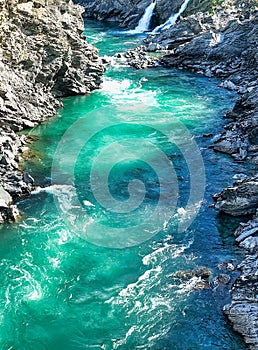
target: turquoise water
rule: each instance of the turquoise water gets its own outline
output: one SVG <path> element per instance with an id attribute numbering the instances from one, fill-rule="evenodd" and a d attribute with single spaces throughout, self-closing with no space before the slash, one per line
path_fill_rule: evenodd
<path id="1" fill-rule="evenodd" d="M 210 288 L 202 289 L 195 288 L 197 279 L 181 280 L 174 274 L 178 271 L 204 266 L 211 270 L 212 278 L 220 272 L 217 267 L 218 263 L 240 258 L 231 235 L 239 221 L 216 213 L 209 205 L 213 202 L 209 196 L 232 182 L 233 175 L 241 172 L 241 165 L 235 165 L 229 157 L 214 153 L 210 148 L 211 137 L 202 137 L 207 133 L 219 131 L 224 123 L 221 116 L 234 103 L 235 95 L 216 86 L 216 82 L 193 74 L 160 68 L 142 71 L 117 66 L 109 68 L 105 75 L 103 88 L 88 96 L 68 98 L 64 100 L 64 107 L 56 117 L 30 132 L 38 139 L 31 145 L 31 160 L 24 165 L 35 177 L 39 185 L 47 187 L 46 191 L 36 190 L 32 197 L 18 203 L 24 215 L 18 224 L 1 226 L 0 245 L 1 260 L 0 317 L 0 348 L 4 350 L 20 350 L 139 349 L 245 349 L 242 340 L 234 333 L 221 312 L 221 308 L 229 299 L 227 289 L 213 284 Z M 94 195 L 89 174 L 94 161 L 108 145 L 115 141 L 125 142 L 123 146 L 130 146 L 132 153 L 137 152 L 138 159 L 121 157 L 121 148 L 114 148 L 98 163 L 97 186 L 102 189 L 105 171 L 113 164 L 108 182 L 113 198 L 122 204 L 129 199 L 128 182 L 135 178 L 146 184 L 146 195 L 140 209 L 125 214 L 106 210 L 99 204 Z M 153 152 L 146 156 L 146 149 L 138 146 L 141 139 L 162 150 L 173 166 L 177 181 L 178 195 L 172 200 L 176 207 L 173 215 L 163 228 L 138 245 L 134 233 L 139 221 L 150 219 L 161 194 L 160 180 L 165 183 L 165 190 L 171 190 L 166 178 L 169 174 L 157 154 Z M 184 125 L 197 143 L 203 158 L 206 174 L 206 189 L 199 213 L 192 224 L 186 231 L 179 233 L 176 225 L 178 215 L 186 205 L 192 184 L 190 165 L 186 162 L 182 149 L 188 138 L 179 122 Z M 88 39 L 99 47 L 102 54 L 110 54 L 134 46 L 137 38 L 113 36 L 109 28 L 90 22 L 86 24 Z M 128 229 L 134 239 L 132 247 L 123 247 L 123 241 L 129 246 L 128 233 L 118 244 L 121 249 L 107 248 L 104 245 L 116 246 L 118 240 L 108 237 L 98 245 L 87 242 L 115 227 Z M 72 164 L 75 192 L 80 205 L 80 216 L 70 196 L 70 172 Z M 104 224 L 103 233 L 97 226 L 87 241 L 82 231 L 84 223 L 93 228 L 96 222 Z M 166 136 L 173 125 L 176 145 L 170 142 Z M 74 215 L 74 227 L 68 219 L 71 215 Z M 97 132 L 85 143 L 92 130 Z M 51 172 L 53 157 L 57 165 Z M 56 184 L 51 186 L 51 176 L 55 178 Z M 161 211 L 168 210 L 164 202 Z M 131 155 L 126 148 L 123 155 Z M 115 123 L 110 129 L 102 129 Z M 161 125 L 165 133 L 158 131 Z M 152 129 L 145 125 L 154 125 Z"/>

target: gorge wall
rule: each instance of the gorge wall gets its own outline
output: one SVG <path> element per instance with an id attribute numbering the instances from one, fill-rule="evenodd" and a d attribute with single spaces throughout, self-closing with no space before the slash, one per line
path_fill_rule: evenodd
<path id="1" fill-rule="evenodd" d="M 106 1 L 98 0 L 75 0 L 75 2 L 84 6 L 85 8 L 84 16 L 90 18 L 98 20 L 111 22 L 126 28 L 133 28 L 137 25 L 145 10 L 152 0 L 104 0 Z M 180 0 L 168 1 L 170 0 L 157 0 L 156 3 L 155 14 L 154 12 L 152 27 L 164 22 L 174 13 L 177 13 L 184 1 Z M 212 5 L 211 1 L 207 0 L 202 1 L 198 0 L 191 0 L 188 7 L 187 12 L 189 13 L 197 11 L 199 9 L 211 9 Z"/>
<path id="2" fill-rule="evenodd" d="M 89 93 L 100 86 L 103 68 L 96 49 L 92 46 L 87 44 L 83 35 L 84 27 L 81 16 L 82 8 L 73 4 L 68 0 L 37 0 L 33 1 L 15 0 L 0 0 L 0 138 L 0 223 L 9 219 L 14 219 L 17 214 L 17 209 L 12 203 L 16 198 L 30 193 L 33 183 L 33 179 L 19 170 L 19 159 L 27 140 L 16 133 L 25 128 L 32 127 L 49 117 L 55 115 L 57 108 L 61 106 L 61 102 L 56 98 L 72 95 Z"/>

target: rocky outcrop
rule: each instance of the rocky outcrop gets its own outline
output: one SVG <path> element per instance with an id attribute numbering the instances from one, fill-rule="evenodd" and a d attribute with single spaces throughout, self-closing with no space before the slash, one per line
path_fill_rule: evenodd
<path id="1" fill-rule="evenodd" d="M 146 8 L 150 4 L 152 0 L 130 0 L 132 1 L 124 0 L 104 0 L 106 1 L 98 0 L 76 0 L 75 2 L 84 6 L 85 8 L 84 16 L 88 18 L 96 19 L 98 20 L 112 22 L 121 26 L 125 28 L 132 28 L 136 27 Z M 157 0 L 157 4 L 155 10 L 152 23 L 151 28 L 153 28 L 157 25 L 163 23 L 173 14 L 179 11 L 180 7 L 183 3 L 183 0 L 176 0 L 172 1 L 166 0 Z"/>
<path id="2" fill-rule="evenodd" d="M 258 300 L 257 302 L 258 290 L 258 209 L 258 192 L 257 188 L 258 184 L 258 175 L 252 178 L 240 181 L 234 184 L 234 187 L 227 188 L 217 195 L 215 200 L 217 200 L 216 207 L 221 210 L 232 215 L 244 215 L 256 212 L 253 218 L 246 223 L 241 223 L 235 232 L 236 242 L 240 247 L 245 249 L 246 253 L 246 259 L 237 267 L 240 272 L 240 276 L 235 281 L 231 290 L 231 303 L 227 305 L 223 309 L 228 318 L 233 323 L 233 328 L 243 336 L 250 349 L 254 350 L 258 350 Z"/>
<path id="3" fill-rule="evenodd" d="M 240 277 L 235 282 L 231 291 L 232 302 L 224 307 L 224 312 L 232 323 L 235 330 L 244 336 L 245 342 L 249 345 L 249 349 L 256 350 L 258 349 L 258 305 L 257 301 L 258 279 L 257 275 L 258 267 L 258 263 L 257 254 L 255 254 L 247 257 L 238 267 L 241 272 Z"/>
<path id="4" fill-rule="evenodd" d="M 136 69 L 142 69 L 156 67 L 158 64 L 158 58 L 156 57 L 152 57 L 145 52 L 144 47 L 139 46 L 135 49 L 128 50 L 125 52 L 121 52 L 117 53 L 113 56 L 106 56 L 102 57 L 102 60 L 103 64 L 109 66 L 109 65 L 113 65 L 114 66 L 118 64 L 120 66 L 130 66 Z"/>
<path id="5" fill-rule="evenodd" d="M 215 208 L 233 216 L 241 216 L 246 215 L 255 214 L 256 210 L 258 207 L 258 175 L 251 178 L 240 180 L 234 183 L 234 186 L 228 187 L 218 194 L 212 197 L 216 200 Z"/>
<path id="6" fill-rule="evenodd" d="M 16 132 L 36 125 L 56 113 L 56 109 L 61 106 L 61 102 L 56 98 L 72 95 L 89 93 L 100 85 L 103 68 L 96 49 L 87 43 L 83 35 L 84 26 L 81 17 L 82 8 L 74 5 L 68 0 L 61 0 L 57 2 L 53 0 L 36 0 L 32 1 L 16 0 L 0 0 L 0 136 L 0 186 L 11 195 L 13 201 L 5 202 L 4 206 L 0 207 L 0 222 L 8 218 L 8 212 L 6 204 L 10 205 L 16 198 L 30 193 L 34 181 L 27 175 L 20 172 L 18 163 L 25 144 L 25 136 L 18 136 Z M 9 216 L 13 220 L 13 214 Z"/>
<path id="7" fill-rule="evenodd" d="M 231 187 L 226 188 L 220 193 L 214 196 L 216 203 L 215 208 L 233 216 L 248 215 L 255 213 L 254 217 L 246 223 L 241 223 L 237 230 L 235 231 L 236 243 L 246 251 L 246 258 L 238 267 L 241 273 L 239 278 L 235 282 L 231 290 L 232 302 L 224 307 L 224 312 L 232 323 L 235 330 L 243 336 L 250 349 L 254 350 L 258 349 L 258 302 L 257 298 L 258 294 L 258 233 L 258 175 L 249 179 L 239 180 Z"/>
<path id="8" fill-rule="evenodd" d="M 254 1 L 249 1 L 242 4 L 226 0 L 221 6 L 220 10 L 213 13 L 199 13 L 182 19 L 174 26 L 158 35 L 148 37 L 146 41 L 147 50 L 154 51 L 167 49 L 167 53 L 161 59 L 161 64 L 167 67 L 175 67 L 194 71 L 210 77 L 215 77 L 221 80 L 221 86 L 238 92 L 242 95 L 237 102 L 234 109 L 225 116 L 233 121 L 225 127 L 225 131 L 215 143 L 213 148 L 217 151 L 230 154 L 237 160 L 241 161 L 249 158 L 254 163 L 258 162 L 257 152 L 258 116 L 258 80 L 258 50 L 257 46 L 258 28 L 258 9 Z"/>
<path id="9" fill-rule="evenodd" d="M 225 126 L 225 130 L 220 137 L 214 144 L 214 150 L 229 154 L 234 157 L 237 161 L 241 161 L 247 159 L 251 160 L 251 163 L 258 164 L 258 87 L 254 86 L 250 91 L 241 96 L 237 101 L 232 111 L 231 111 L 225 116 L 233 121 Z"/>

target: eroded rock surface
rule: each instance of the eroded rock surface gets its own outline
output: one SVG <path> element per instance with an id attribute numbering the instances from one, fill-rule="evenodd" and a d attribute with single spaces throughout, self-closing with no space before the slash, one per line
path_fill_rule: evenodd
<path id="1" fill-rule="evenodd" d="M 251 178 L 240 180 L 234 183 L 233 187 L 228 187 L 218 194 L 214 196 L 216 202 L 215 207 L 217 209 L 233 216 L 239 216 L 246 215 L 255 214 L 258 206 L 258 175 Z"/>
<path id="2" fill-rule="evenodd" d="M 75 2 L 84 6 L 85 8 L 84 16 L 89 18 L 116 23 L 116 24 L 126 28 L 132 28 L 136 27 L 140 19 L 143 15 L 146 8 L 153 0 L 104 0 L 106 1 L 98 0 L 76 0 Z M 168 1 L 170 0 L 156 0 L 156 6 L 151 25 L 152 28 L 159 24 L 163 23 L 173 14 L 177 13 L 184 1 L 182 0 Z"/>
<path id="3" fill-rule="evenodd" d="M 152 51 L 168 50 L 160 61 L 163 66 L 190 70 L 211 77 L 219 78 L 221 82 L 221 87 L 237 91 L 240 95 L 233 109 L 225 115 L 229 122 L 212 147 L 216 151 L 230 154 L 236 161 L 248 161 L 258 165 L 258 21 L 258 15 L 257 1 L 224 1 L 213 14 L 202 12 L 183 18 L 171 28 L 154 36 L 149 36 L 145 42 L 147 50 Z M 241 274 L 231 288 L 232 302 L 223 309 L 225 313 L 233 324 L 234 329 L 244 336 L 244 338 L 250 349 L 258 349 L 258 260 L 257 256 L 258 248 L 258 221 L 257 214 L 246 224 L 241 224 L 236 233 L 236 243 L 246 250 L 246 258 L 238 267 Z M 258 207 L 258 175 L 235 182 L 233 186 L 224 189 L 220 194 L 213 196 L 216 202 L 215 206 L 218 210 L 234 216 L 249 215 L 255 214 Z"/>
<path id="4" fill-rule="evenodd" d="M 209 77 L 215 77 L 221 79 L 221 86 L 236 91 L 241 95 L 232 111 L 228 113 L 226 117 L 232 119 L 213 146 L 215 150 L 232 155 L 237 161 L 250 160 L 257 165 L 258 161 L 258 148 L 257 144 L 258 126 L 258 25 L 258 7 L 255 1 L 241 2 L 226 0 L 215 13 L 202 12 L 183 18 L 175 25 L 157 35 L 150 36 L 144 41 L 148 51 L 157 51 L 167 49 L 166 53 L 159 62 L 164 66 L 190 70 L 203 74 Z"/>
<path id="5" fill-rule="evenodd" d="M 247 257 L 238 267 L 241 272 L 240 277 L 235 282 L 231 291 L 232 302 L 224 307 L 224 312 L 232 323 L 235 330 L 244 336 L 245 341 L 249 346 L 250 349 L 254 350 L 258 349 L 258 274 L 258 263 L 257 254 L 255 254 Z"/>
<path id="6" fill-rule="evenodd" d="M 18 161 L 25 145 L 25 137 L 16 135 L 17 131 L 34 126 L 56 113 L 56 109 L 61 106 L 61 102 L 56 97 L 88 93 L 100 86 L 103 68 L 96 49 L 90 45 L 86 43 L 83 33 L 84 28 L 81 16 L 82 8 L 74 5 L 69 0 L 37 0 L 33 1 L 13 0 L 0 0 L 0 185 L 11 195 L 13 199 L 30 193 L 33 186 L 33 181 L 19 171 Z M 0 222 L 9 217 L 5 208 Z"/>

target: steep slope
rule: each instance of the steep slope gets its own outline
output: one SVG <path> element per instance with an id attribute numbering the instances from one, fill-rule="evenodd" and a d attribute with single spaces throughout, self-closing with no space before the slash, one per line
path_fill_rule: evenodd
<path id="1" fill-rule="evenodd" d="M 72 95 L 89 93 L 100 86 L 103 68 L 96 49 L 87 43 L 83 34 L 84 27 L 81 17 L 82 8 L 74 5 L 69 1 L 39 0 L 32 1 L 16 0 L 0 0 L 0 137 L 0 222 L 17 215 L 17 211 L 11 204 L 15 198 L 29 193 L 33 185 L 33 179 L 21 173 L 18 168 L 19 156 L 24 146 L 25 138 L 16 134 L 16 132 L 28 127 L 32 127 L 56 113 L 56 108 L 61 107 L 61 102 L 55 98 Z"/>

